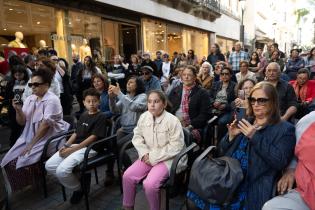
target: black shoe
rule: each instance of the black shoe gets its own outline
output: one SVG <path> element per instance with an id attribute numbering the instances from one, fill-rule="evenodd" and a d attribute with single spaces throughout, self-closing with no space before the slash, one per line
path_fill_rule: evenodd
<path id="1" fill-rule="evenodd" d="M 115 182 L 115 178 L 114 174 L 106 174 L 105 181 L 104 182 L 104 186 L 109 186 L 114 184 Z"/>
<path id="2" fill-rule="evenodd" d="M 74 191 L 70 200 L 70 203 L 73 204 L 78 204 L 81 200 L 83 196 L 83 194 L 82 190 L 76 190 L 78 191 Z"/>

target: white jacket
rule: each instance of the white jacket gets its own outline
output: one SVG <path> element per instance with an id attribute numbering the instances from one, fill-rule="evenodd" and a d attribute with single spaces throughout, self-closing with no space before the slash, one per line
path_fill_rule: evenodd
<path id="1" fill-rule="evenodd" d="M 153 166 L 161 162 L 164 162 L 169 170 L 170 170 L 173 160 L 175 157 L 185 146 L 183 130 L 180 122 L 177 117 L 165 111 L 154 121 L 153 116 L 149 111 L 147 111 L 141 115 L 136 127 L 134 130 L 134 134 L 132 142 L 136 149 L 139 155 L 140 161 L 145 154 L 149 153 L 149 161 Z M 183 157 L 179 163 L 177 172 L 178 171 L 185 167 L 187 161 L 187 157 Z"/>

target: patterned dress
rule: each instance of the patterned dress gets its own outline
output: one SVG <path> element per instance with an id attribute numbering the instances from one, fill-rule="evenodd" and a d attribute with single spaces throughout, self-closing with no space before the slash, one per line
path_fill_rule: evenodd
<path id="1" fill-rule="evenodd" d="M 206 210 L 246 210 L 245 205 L 247 194 L 246 179 L 244 179 L 242 183 L 240 185 L 233 201 L 229 205 L 225 206 L 214 204 L 210 204 L 202 199 L 196 194 L 194 192 L 190 191 L 187 192 L 187 196 L 199 209 Z M 241 139 L 239 146 L 234 153 L 233 151 L 232 158 L 239 160 L 245 178 L 247 173 L 248 165 L 248 151 L 247 149 L 248 141 L 245 136 Z"/>

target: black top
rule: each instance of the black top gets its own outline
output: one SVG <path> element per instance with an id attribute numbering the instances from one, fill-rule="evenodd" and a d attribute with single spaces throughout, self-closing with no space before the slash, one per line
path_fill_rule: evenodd
<path id="1" fill-rule="evenodd" d="M 289 83 L 285 81 L 280 79 L 276 87 L 278 95 L 279 101 L 280 111 L 281 115 L 284 115 L 287 110 L 290 106 L 294 106 L 297 107 L 297 100 L 295 92 L 293 88 Z"/>
<path id="2" fill-rule="evenodd" d="M 79 120 L 77 124 L 77 128 L 76 132 L 77 136 L 75 142 L 73 143 L 78 144 L 82 142 L 90 136 L 92 135 L 96 135 L 99 139 L 106 137 L 107 131 L 107 126 L 109 126 L 109 124 L 104 113 L 100 112 L 99 112 L 95 114 L 88 114 L 88 112 L 86 112 L 81 115 Z"/>

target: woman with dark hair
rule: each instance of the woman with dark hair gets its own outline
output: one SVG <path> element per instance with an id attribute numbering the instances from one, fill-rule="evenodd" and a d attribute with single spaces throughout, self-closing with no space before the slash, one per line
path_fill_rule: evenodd
<path id="1" fill-rule="evenodd" d="M 128 67 L 127 76 L 128 77 L 133 75 L 134 76 L 141 76 L 141 72 L 140 69 L 141 65 L 139 64 L 139 60 L 137 55 L 136 54 L 132 54 L 134 55 L 131 55 L 131 62 Z"/>
<path id="2" fill-rule="evenodd" d="M 104 113 L 105 113 L 106 118 L 111 118 L 113 114 L 112 113 L 110 110 L 109 105 L 109 100 L 108 91 L 109 83 L 107 79 L 101 74 L 95 74 L 92 78 L 92 83 L 94 88 L 101 94 L 100 97 L 100 111 Z"/>
<path id="3" fill-rule="evenodd" d="M 226 124 L 230 123 L 232 121 L 233 115 L 233 110 L 231 104 L 235 99 L 236 95 L 235 96 L 235 91 L 236 83 L 231 80 L 233 72 L 232 71 L 229 67 L 225 67 L 221 70 L 220 77 L 220 81 L 213 83 L 213 85 L 210 91 L 211 102 L 212 106 L 212 113 L 217 116 L 219 117 L 218 122 L 218 132 L 219 140 L 226 132 Z"/>
<path id="4" fill-rule="evenodd" d="M 187 192 L 189 209 L 196 209 L 195 207 L 212 210 L 228 209 L 241 210 L 247 209 L 254 210 L 261 210 L 265 202 L 272 198 L 275 185 L 279 176 L 288 164 L 291 159 L 292 159 L 295 145 L 295 130 L 294 125 L 281 120 L 278 97 L 276 88 L 270 82 L 260 82 L 254 86 L 250 94 L 249 99 L 248 115 L 246 119 L 234 120 L 228 127 L 228 132 L 220 142 L 218 150 L 221 156 L 229 156 L 239 161 L 244 177 L 234 194 L 235 195 L 228 205 L 220 205 L 206 202 L 194 192 L 190 191 Z M 206 174 L 201 175 L 206 176 Z"/>
<path id="5" fill-rule="evenodd" d="M 1 165 L 4 176 L 7 192 L 10 193 L 19 190 L 28 185 L 34 184 L 35 179 L 42 176 L 40 166 L 38 162 L 41 156 L 46 141 L 52 136 L 69 128 L 69 124 L 63 121 L 63 113 L 59 98 L 49 90 L 54 74 L 48 68 L 39 68 L 37 71 L 33 72 L 31 80 L 27 85 L 32 88 L 32 95 L 26 98 L 22 106 L 16 99 L 11 102 L 16 112 L 16 120 L 19 125 L 24 126 L 24 129 L 21 135 L 13 146 L 8 152 L 2 160 Z M 54 146 L 49 149 L 48 154 L 52 152 Z"/>
<path id="6" fill-rule="evenodd" d="M 258 53 L 254 51 L 251 55 L 249 63 L 249 67 L 248 65 L 250 71 L 255 73 L 258 72 L 260 65 L 260 61 Z"/>
<path id="7" fill-rule="evenodd" d="M 311 74 L 310 75 L 310 79 L 314 79 L 315 75 L 315 47 L 313 47 L 310 51 L 309 55 L 308 55 L 306 60 L 305 67 L 309 69 Z"/>
<path id="8" fill-rule="evenodd" d="M 5 91 L 4 96 L 6 104 L 8 104 L 9 108 L 8 109 L 9 121 L 11 130 L 10 137 L 10 146 L 12 147 L 20 135 L 23 129 L 23 126 L 21 126 L 17 123 L 16 118 L 16 113 L 14 108 L 12 105 L 12 100 L 18 100 L 21 104 L 22 102 L 22 95 L 26 87 L 29 77 L 26 66 L 24 65 L 19 64 L 17 65 L 12 66 L 11 70 L 11 74 L 7 85 Z"/>
<path id="9" fill-rule="evenodd" d="M 190 49 L 187 54 L 187 65 L 191 65 L 195 66 L 198 65 L 198 61 L 197 57 L 194 52 L 194 50 Z"/>
<path id="10" fill-rule="evenodd" d="M 127 95 L 123 94 L 120 89 L 118 82 L 117 85 L 118 86 L 110 85 L 108 92 L 109 95 L 110 109 L 113 114 L 120 114 L 120 118 L 119 122 L 121 127 L 116 131 L 117 137 L 117 148 L 120 148 L 126 141 L 131 140 L 131 136 L 133 135 L 133 130 L 136 126 L 138 120 L 140 116 L 147 108 L 147 99 L 143 82 L 139 77 L 132 76 L 128 79 L 126 87 L 127 87 Z M 106 179 L 105 184 L 111 183 L 114 177 L 113 168 L 113 164 L 108 166 L 107 175 Z"/>
<path id="11" fill-rule="evenodd" d="M 170 110 L 171 113 L 178 117 L 182 124 L 182 126 L 187 128 L 191 130 L 193 135 L 194 139 L 197 143 L 201 143 L 201 130 L 206 126 L 207 120 L 209 120 L 211 113 L 211 109 L 210 98 L 208 93 L 205 89 L 201 87 L 197 78 L 197 71 L 194 66 L 188 65 L 190 66 L 186 66 L 182 73 L 182 84 L 172 89 L 168 96 L 171 105 Z"/>
<path id="12" fill-rule="evenodd" d="M 221 53 L 220 48 L 220 46 L 216 43 L 212 45 L 210 49 L 210 53 L 207 58 L 207 61 L 211 64 L 214 69 L 215 67 L 215 66 L 218 61 L 222 61 L 225 62 L 225 56 Z"/>
<path id="13" fill-rule="evenodd" d="M 86 56 L 84 59 L 84 68 L 79 70 L 77 78 L 78 88 L 78 89 L 76 92 L 76 97 L 80 107 L 80 109 L 79 113 L 81 113 L 84 111 L 83 96 L 83 91 L 91 87 L 92 83 L 92 78 L 96 73 L 101 74 L 101 70 L 97 67 L 93 60 L 91 56 Z"/>
<path id="14" fill-rule="evenodd" d="M 125 77 L 126 79 L 126 71 L 122 64 L 121 57 L 120 55 L 115 55 L 114 58 L 114 64 L 109 66 L 107 70 L 108 70 L 108 76 L 110 79 L 114 79 L 118 81 L 119 84 L 121 89 L 125 92 L 126 86 Z"/>

